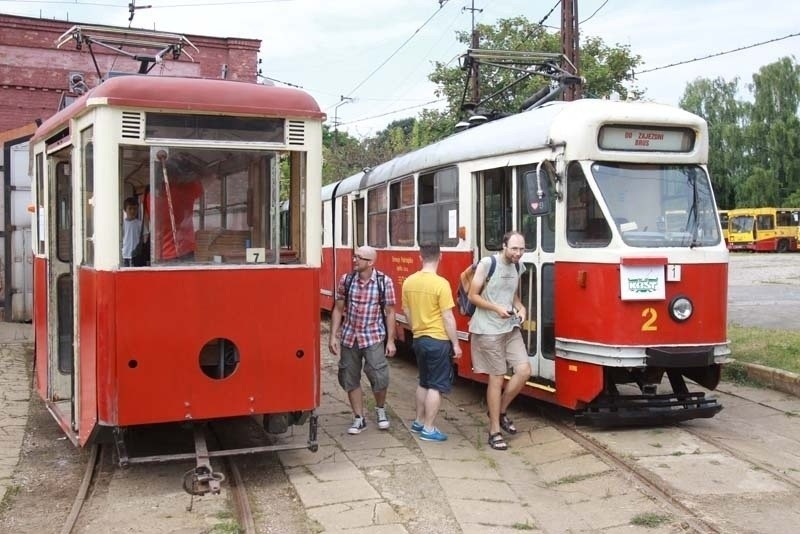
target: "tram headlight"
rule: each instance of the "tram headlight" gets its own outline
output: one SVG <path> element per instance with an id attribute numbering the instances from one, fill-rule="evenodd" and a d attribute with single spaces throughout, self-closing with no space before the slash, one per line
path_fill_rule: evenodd
<path id="1" fill-rule="evenodd" d="M 669 306 L 669 312 L 671 317 L 678 322 L 683 322 L 689 319 L 693 313 L 693 303 L 688 297 L 682 296 L 676 296 L 671 302 Z"/>

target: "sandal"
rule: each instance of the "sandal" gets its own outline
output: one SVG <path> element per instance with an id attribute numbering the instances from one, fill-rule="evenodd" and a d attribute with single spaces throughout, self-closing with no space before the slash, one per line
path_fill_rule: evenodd
<path id="1" fill-rule="evenodd" d="M 503 435 L 499 432 L 489 435 L 488 444 L 492 449 L 497 450 L 507 450 L 508 446 L 504 440 Z"/>
<path id="2" fill-rule="evenodd" d="M 499 421 L 501 428 L 510 434 L 516 434 L 517 430 L 512 420 L 511 421 L 505 413 L 500 413 Z"/>

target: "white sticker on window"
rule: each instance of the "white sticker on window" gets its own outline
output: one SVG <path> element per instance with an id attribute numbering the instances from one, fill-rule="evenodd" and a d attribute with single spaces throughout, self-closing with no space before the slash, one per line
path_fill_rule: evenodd
<path id="1" fill-rule="evenodd" d="M 453 239 L 457 238 L 457 210 L 448 210 L 448 238 Z"/>

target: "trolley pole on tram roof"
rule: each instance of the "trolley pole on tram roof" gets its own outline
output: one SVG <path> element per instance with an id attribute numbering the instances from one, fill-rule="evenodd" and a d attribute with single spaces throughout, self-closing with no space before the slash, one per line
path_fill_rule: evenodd
<path id="1" fill-rule="evenodd" d="M 561 25 L 562 53 L 565 59 L 564 63 L 562 67 L 565 71 L 573 73 L 576 77 L 579 76 L 579 34 L 578 11 L 578 0 L 562 0 Z M 580 82 L 574 84 L 570 84 L 565 88 L 564 95 L 564 101 L 573 101 L 582 97 L 582 88 Z"/>

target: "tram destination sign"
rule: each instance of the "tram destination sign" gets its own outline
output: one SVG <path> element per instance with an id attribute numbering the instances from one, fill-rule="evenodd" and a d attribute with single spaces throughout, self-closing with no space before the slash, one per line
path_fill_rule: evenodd
<path id="1" fill-rule="evenodd" d="M 693 149 L 695 137 L 692 130 L 685 128 L 648 128 L 619 125 L 607 125 L 600 128 L 598 139 L 599 149 L 610 150 L 669 152 L 688 152 Z"/>

